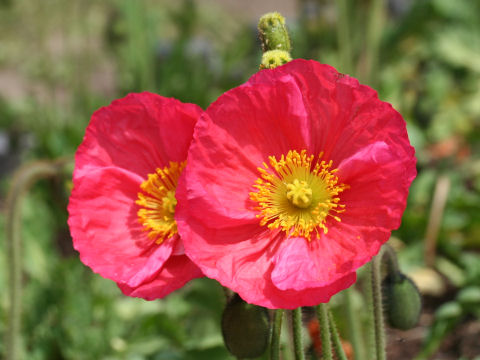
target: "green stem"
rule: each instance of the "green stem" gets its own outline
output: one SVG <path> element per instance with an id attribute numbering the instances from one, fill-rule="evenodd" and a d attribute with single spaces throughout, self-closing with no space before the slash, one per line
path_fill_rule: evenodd
<path id="1" fill-rule="evenodd" d="M 331 335 L 328 316 L 328 310 L 327 305 L 322 303 L 317 306 L 316 309 L 318 319 L 320 327 L 320 332 L 322 344 L 322 360 L 332 360 L 333 358 L 332 350 Z"/>
<path id="2" fill-rule="evenodd" d="M 372 265 L 372 283 L 373 305 L 374 316 L 375 338 L 376 360 L 386 360 L 386 355 L 385 348 L 386 344 L 383 311 L 382 301 L 381 280 L 381 268 L 382 258 L 385 250 L 382 248 L 377 256 L 374 257 Z"/>
<path id="3" fill-rule="evenodd" d="M 353 288 L 343 291 L 346 311 L 346 315 L 348 327 L 350 338 L 354 351 L 355 356 L 355 360 L 365 360 L 365 351 L 361 335 L 360 321 L 359 319 L 358 312 L 354 309 L 353 298 Z"/>
<path id="4" fill-rule="evenodd" d="M 435 262 L 437 242 L 440 229 L 442 225 L 442 220 L 451 185 L 451 181 L 447 174 L 440 174 L 437 179 L 431 205 L 426 232 L 424 237 L 425 241 L 424 254 L 424 258 L 425 264 L 429 267 L 433 267 Z"/>
<path id="5" fill-rule="evenodd" d="M 38 179 L 55 176 L 60 172 L 65 164 L 69 159 L 62 159 L 55 162 L 49 162 L 45 161 L 29 164 L 19 169 L 15 174 L 13 178 L 6 202 L 6 233 L 8 261 L 9 283 L 8 291 L 9 306 L 7 318 L 6 345 L 6 360 L 16 360 L 20 358 L 20 339 L 21 321 L 22 285 L 21 242 L 21 220 L 22 216 L 21 209 L 22 201 L 29 189 Z"/>
<path id="6" fill-rule="evenodd" d="M 235 293 L 231 290 L 229 288 L 221 286 L 225 297 L 226 302 L 228 303 L 234 295 Z"/>
<path id="7" fill-rule="evenodd" d="M 384 21 L 384 0 L 371 0 L 369 15 L 366 32 L 365 61 L 364 81 L 368 82 L 370 86 L 375 86 L 378 63 L 378 58 L 383 25 Z"/>
<path id="8" fill-rule="evenodd" d="M 283 309 L 275 310 L 273 324 L 271 341 L 270 342 L 270 360 L 280 360 L 280 339 L 282 323 L 284 311 Z"/>
<path id="9" fill-rule="evenodd" d="M 292 310 L 292 324 L 294 339 L 294 346 L 295 360 L 305 360 L 305 356 L 303 347 L 302 328 L 302 319 L 301 306 L 299 308 Z"/>
<path id="10" fill-rule="evenodd" d="M 375 320 L 374 311 L 372 283 L 371 279 L 372 277 L 372 271 L 373 263 L 371 260 L 366 266 L 366 271 L 363 286 L 366 302 L 366 306 L 368 314 L 366 326 L 367 348 L 367 355 L 370 359 L 374 358 L 375 348 L 375 335 L 374 326 Z"/>
<path id="11" fill-rule="evenodd" d="M 331 311 L 328 311 L 328 316 L 333 342 L 333 346 L 334 344 L 335 351 L 339 360 L 348 360 L 343 348 L 337 329 L 334 320 L 333 315 Z"/>
<path id="12" fill-rule="evenodd" d="M 340 67 L 342 72 L 350 74 L 352 73 L 352 52 L 350 32 L 349 24 L 351 23 L 349 12 L 349 0 L 336 0 L 337 8 L 337 38 L 339 50 L 340 58 Z"/>
<path id="13" fill-rule="evenodd" d="M 381 256 L 380 263 L 384 263 L 383 262 L 386 257 L 387 261 L 387 266 L 389 267 L 388 272 L 389 276 L 393 277 L 397 280 L 400 275 L 401 274 L 398 262 L 397 255 L 394 249 L 387 243 L 385 243 L 382 247 L 381 252 L 378 254 Z"/>

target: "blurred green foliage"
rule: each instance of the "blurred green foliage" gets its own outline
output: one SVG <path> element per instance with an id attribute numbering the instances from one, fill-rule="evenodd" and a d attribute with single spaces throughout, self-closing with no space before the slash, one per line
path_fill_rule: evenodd
<path id="1" fill-rule="evenodd" d="M 0 4 L 0 200 L 0 236 L 4 236 L 4 201 L 12 170 L 28 160 L 72 155 L 81 141 L 92 112 L 129 92 L 150 91 L 198 104 L 205 108 L 223 92 L 242 83 L 258 69 L 261 53 L 256 33 L 256 22 L 199 1 L 107 0 L 2 0 Z M 406 246 L 402 258 L 407 266 L 423 266 L 422 247 L 438 176 L 446 176 L 451 184 L 438 238 L 437 267 L 455 287 L 477 288 L 480 284 L 480 43 L 480 0 L 389 0 L 373 81 L 381 99 L 392 103 L 407 121 L 410 138 L 417 152 L 419 174 L 412 187 L 402 226 L 395 234 Z M 224 304 L 221 287 L 209 279 L 199 279 L 161 301 L 149 302 L 122 296 L 113 283 L 98 276 L 82 265 L 72 248 L 66 224 L 69 179 L 42 181 L 29 195 L 24 206 L 24 244 L 25 285 L 22 347 L 31 359 L 229 359 L 221 338 L 220 319 Z M 312 58 L 342 69 L 338 48 L 334 2 L 325 0 L 298 0 L 298 18 L 286 19 L 292 34 L 294 57 Z M 366 40 L 364 33 L 370 0 L 355 1 L 350 14 L 354 71 L 361 80 L 365 67 Z M 6 289 L 5 241 L 0 241 L 0 288 Z M 479 316 L 461 304 L 457 318 L 451 317 L 442 329 L 450 331 L 460 317 L 467 314 Z M 5 333 L 6 301 L 5 290 L 0 297 L 0 338 Z M 440 333 L 441 317 L 430 334 Z M 5 349 L 0 341 L 0 355 Z"/>

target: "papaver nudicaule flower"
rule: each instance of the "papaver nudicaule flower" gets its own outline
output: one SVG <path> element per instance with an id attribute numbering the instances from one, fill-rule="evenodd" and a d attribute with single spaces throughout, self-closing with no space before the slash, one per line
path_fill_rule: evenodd
<path id="1" fill-rule="evenodd" d="M 332 295 L 355 283 L 357 269 L 371 259 L 401 221 L 410 185 L 416 174 L 414 150 L 409 143 L 404 120 L 389 104 L 379 100 L 375 91 L 329 66 L 312 61 L 295 60 L 273 70 L 262 70 L 243 85 L 227 92 L 208 108 L 197 123 L 184 174 L 179 183 L 177 193 L 179 208 L 176 214 L 179 233 L 184 237 L 186 254 L 200 267 L 206 276 L 216 279 L 239 294 L 247 302 L 271 308 L 293 308 L 327 302 Z"/>
<path id="2" fill-rule="evenodd" d="M 195 123 L 202 111 L 198 106 L 144 92 L 139 94 L 131 94 L 95 112 L 92 117 L 84 138 L 75 155 L 74 184 L 68 208 L 70 229 L 75 249 L 79 251 L 81 260 L 99 274 L 116 282 L 125 294 L 150 300 L 163 297 L 192 279 L 203 275 L 184 253 L 183 244 L 178 234 L 174 215 L 176 208 L 175 192 L 178 179 L 184 166 Z"/>

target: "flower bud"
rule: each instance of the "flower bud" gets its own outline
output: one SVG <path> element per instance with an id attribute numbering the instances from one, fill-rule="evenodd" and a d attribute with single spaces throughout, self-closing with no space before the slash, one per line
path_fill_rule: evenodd
<path id="1" fill-rule="evenodd" d="M 265 14 L 261 17 L 258 24 L 259 36 L 262 43 L 262 49 L 264 53 L 271 50 L 282 50 L 290 53 L 291 47 L 289 35 L 285 23 L 285 19 L 279 12 L 274 12 Z"/>
<path id="2" fill-rule="evenodd" d="M 268 313 L 265 308 L 249 304 L 244 301 L 236 294 L 228 303 L 222 315 L 222 332 L 225 344 L 230 353 L 239 358 L 255 358 L 261 356 L 267 348 L 269 335 L 269 322 Z"/>
<path id="3" fill-rule="evenodd" d="M 411 279 L 402 274 L 398 274 L 395 276 L 389 276 L 384 280 L 383 287 L 383 291 L 385 302 L 385 311 L 389 325 L 394 328 L 405 330 L 412 328 L 417 324 L 419 318 L 422 305 L 421 296 L 416 286 Z"/>
<path id="4" fill-rule="evenodd" d="M 262 60 L 260 65 L 260 69 L 273 69 L 279 66 L 283 65 L 292 60 L 292 59 L 289 53 L 285 51 L 281 50 L 272 50 L 264 53 L 262 57 Z"/>

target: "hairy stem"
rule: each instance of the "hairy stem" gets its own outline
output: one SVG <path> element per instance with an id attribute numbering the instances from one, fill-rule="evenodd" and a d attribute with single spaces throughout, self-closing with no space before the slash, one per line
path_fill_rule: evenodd
<path id="1" fill-rule="evenodd" d="M 22 201 L 31 186 L 39 179 L 54 176 L 58 174 L 62 171 L 63 167 L 70 159 L 63 159 L 53 162 L 41 161 L 25 165 L 16 172 L 13 178 L 6 202 L 6 233 L 9 281 L 8 292 L 9 305 L 7 317 L 6 346 L 6 360 L 16 360 L 20 358 L 20 342 L 22 289 L 21 284 L 22 278 L 21 247 L 21 235 Z"/>
<path id="2" fill-rule="evenodd" d="M 386 346 L 384 322 L 382 301 L 381 280 L 381 268 L 382 258 L 384 253 L 384 249 L 382 248 L 377 256 L 374 257 L 372 265 L 372 284 L 373 304 L 374 318 L 375 338 L 376 360 L 386 360 L 386 356 L 385 347 Z"/>
<path id="3" fill-rule="evenodd" d="M 299 308 L 292 310 L 292 320 L 294 340 L 294 346 L 295 360 L 305 360 L 304 347 L 303 349 L 302 326 L 302 317 L 301 306 Z"/>
<path id="4" fill-rule="evenodd" d="M 353 301 L 353 288 L 343 290 L 344 300 L 344 304 L 346 312 L 346 316 L 350 338 L 354 351 L 355 356 L 355 360 L 365 360 L 365 352 L 364 345 L 362 340 L 360 322 L 358 314 L 354 308 Z"/>
<path id="5" fill-rule="evenodd" d="M 277 309 L 274 313 L 274 318 L 273 323 L 272 334 L 270 344 L 270 360 L 280 360 L 280 339 L 282 323 L 284 311 L 283 309 Z"/>
<path id="6" fill-rule="evenodd" d="M 439 232 L 442 222 L 443 214 L 447 201 L 451 183 L 450 179 L 445 175 L 440 175 L 437 180 L 434 192 L 433 199 L 430 211 L 428 223 L 425 236 L 425 240 L 424 259 L 427 266 L 433 266 L 435 261 L 436 251 L 436 245 Z"/>
<path id="7" fill-rule="evenodd" d="M 368 314 L 366 326 L 367 331 L 366 334 L 367 351 L 366 352 L 367 358 L 373 359 L 376 351 L 375 344 L 375 329 L 374 322 L 375 324 L 374 307 L 373 301 L 372 278 L 372 272 L 373 262 L 371 261 L 366 264 L 366 275 L 364 279 L 363 286 L 365 297 L 366 303 L 366 307 Z"/>
<path id="8" fill-rule="evenodd" d="M 399 267 L 397 256 L 395 250 L 387 243 L 385 243 L 382 247 L 382 249 L 379 255 L 382 259 L 379 259 L 380 263 L 380 265 L 384 262 L 385 258 L 387 261 L 388 271 L 388 275 L 396 279 L 400 276 L 401 273 Z"/>
<path id="9" fill-rule="evenodd" d="M 367 81 L 370 86 L 375 86 L 377 78 L 376 76 L 378 64 L 378 60 L 381 37 L 383 33 L 384 14 L 385 0 L 370 0 L 370 8 L 368 21 L 366 31 L 365 61 L 366 66 L 364 76 L 364 81 Z"/>
<path id="10" fill-rule="evenodd" d="M 328 314 L 329 323 L 331 331 L 333 343 L 337 357 L 340 360 L 348 360 L 343 348 L 334 320 L 332 312 L 329 309 Z"/>
<path id="11" fill-rule="evenodd" d="M 352 49 L 351 42 L 350 29 L 349 24 L 351 23 L 350 19 L 349 10 L 349 4 L 350 0 L 336 0 L 337 8 L 337 38 L 339 50 L 340 58 L 340 62 L 341 72 L 351 74 L 352 72 Z"/>
<path id="12" fill-rule="evenodd" d="M 322 303 L 316 307 L 316 311 L 320 327 L 320 332 L 322 344 L 322 360 L 332 360 L 333 358 L 332 350 L 331 335 L 328 316 L 328 310 L 327 305 Z"/>

